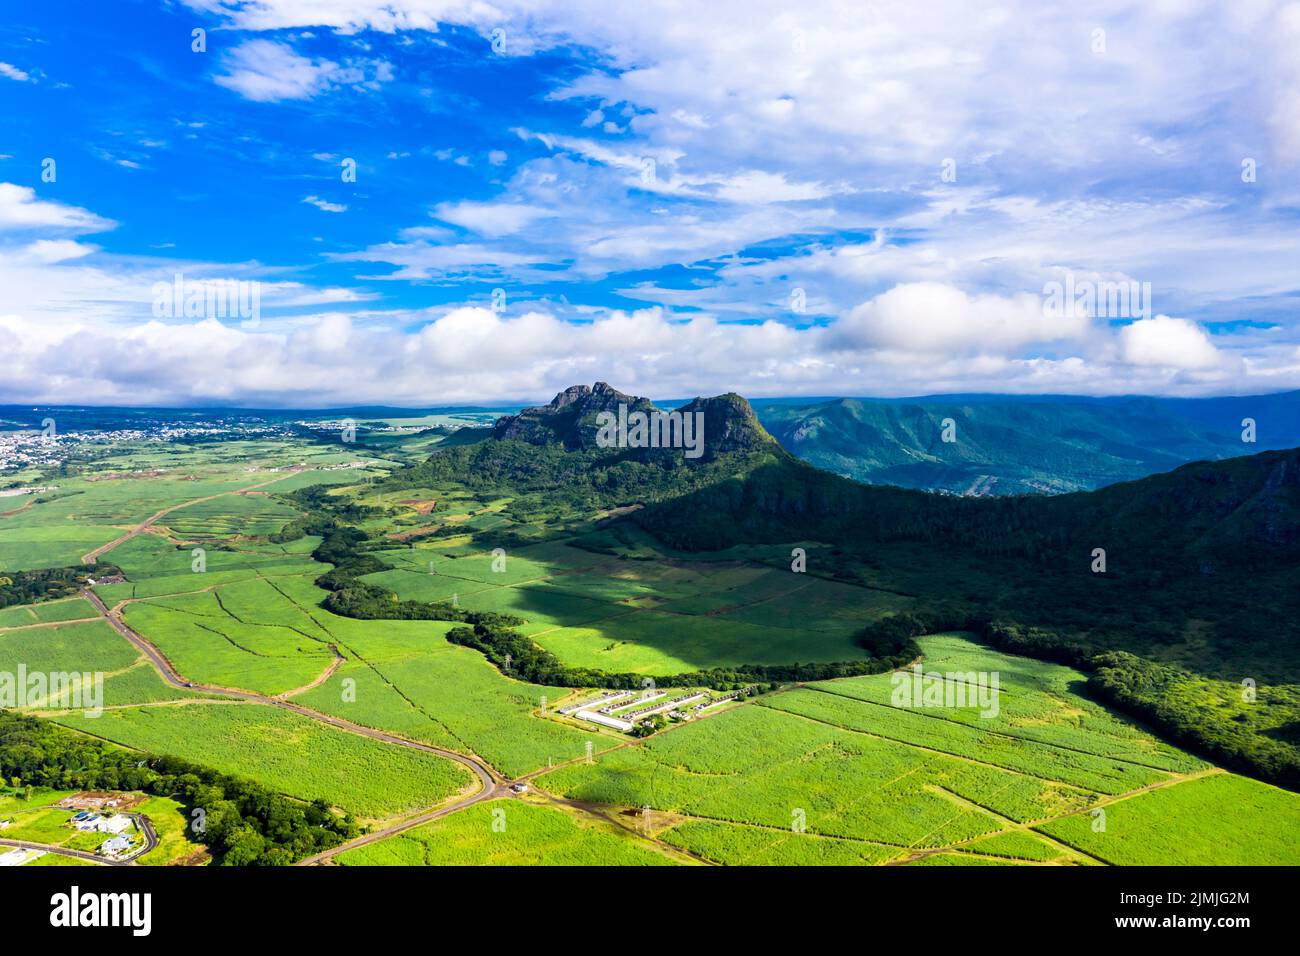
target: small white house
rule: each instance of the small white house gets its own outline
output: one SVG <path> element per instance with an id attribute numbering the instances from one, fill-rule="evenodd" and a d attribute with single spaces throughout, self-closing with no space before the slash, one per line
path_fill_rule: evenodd
<path id="1" fill-rule="evenodd" d="M 96 821 L 95 829 L 101 832 L 116 834 L 122 834 L 132 826 L 132 818 L 124 814 L 116 814 L 110 817 L 101 817 Z"/>
<path id="2" fill-rule="evenodd" d="M 96 852 L 100 855 L 107 856 L 117 856 L 123 853 L 130 847 L 131 843 L 130 839 L 125 836 L 116 836 L 107 840 L 99 846 Z"/>

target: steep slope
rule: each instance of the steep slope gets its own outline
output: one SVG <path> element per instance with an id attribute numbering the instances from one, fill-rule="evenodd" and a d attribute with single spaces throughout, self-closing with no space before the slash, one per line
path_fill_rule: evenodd
<path id="1" fill-rule="evenodd" d="M 763 430 L 747 401 L 736 394 L 694 399 L 673 413 L 703 423 L 692 432 L 701 439 L 698 456 L 683 447 L 646 447 L 631 443 L 602 447 L 598 440 L 600 412 L 618 415 L 621 404 L 628 415 L 661 411 L 646 399 L 626 395 L 601 382 L 592 387 L 576 386 L 563 390 L 549 404 L 498 419 L 490 439 L 464 444 L 445 443 L 423 464 L 402 474 L 400 482 L 409 487 L 454 481 L 475 489 L 505 491 L 518 496 L 513 506 L 517 514 L 528 508 L 531 521 L 564 516 L 586 519 L 600 510 L 679 497 L 766 465 L 799 466 L 797 462 Z"/>

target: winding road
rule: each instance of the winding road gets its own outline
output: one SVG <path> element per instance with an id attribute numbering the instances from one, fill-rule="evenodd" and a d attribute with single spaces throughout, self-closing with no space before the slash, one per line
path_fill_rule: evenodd
<path id="1" fill-rule="evenodd" d="M 89 588 L 83 587 L 80 593 L 115 630 L 145 656 L 168 684 L 175 688 L 190 689 L 214 696 L 245 701 L 287 710 L 347 732 L 389 744 L 422 751 L 460 763 L 474 773 L 478 789 L 454 802 L 424 812 L 414 817 L 365 835 L 302 861 L 298 865 L 321 863 L 346 850 L 376 841 L 490 798 L 506 795 L 510 791 L 500 785 L 500 779 L 488 765 L 472 757 L 394 735 L 308 708 L 284 699 L 243 690 L 193 683 L 181 676 L 158 648 L 126 624 L 119 614 L 109 609 L 100 597 Z"/>
<path id="2" fill-rule="evenodd" d="M 374 842 L 454 812 L 481 801 L 510 794 L 494 770 L 478 759 L 367 727 L 293 703 L 283 697 L 273 697 L 249 691 L 190 682 L 180 675 L 158 648 L 126 624 L 117 609 L 110 609 L 90 587 L 82 587 L 80 593 L 115 630 L 145 656 L 167 684 L 176 688 L 196 690 L 209 695 L 280 708 L 353 734 L 392 745 L 418 750 L 454 761 L 470 769 L 474 775 L 477 789 L 453 802 L 426 811 L 395 824 L 364 835 L 302 861 L 298 865 L 323 864 L 343 851 Z M 180 503 L 158 511 L 124 534 L 84 555 L 81 563 L 92 566 L 102 556 L 147 530 L 160 519 L 174 511 L 225 496 L 243 494 L 276 482 L 303 469 L 294 466 L 264 482 Z M 312 684 L 288 693 L 294 694 L 311 689 L 328 679 L 344 661 L 336 646 L 330 645 L 337 657 L 328 670 Z M 35 847 L 58 853 L 53 847 Z M 104 862 L 90 853 L 88 858 Z M 75 851 L 68 851 L 68 855 L 80 855 Z"/>
<path id="3" fill-rule="evenodd" d="M 113 866 L 134 866 L 137 860 L 157 847 L 159 841 L 151 821 L 144 815 L 128 812 L 145 838 L 145 847 L 127 860 L 115 860 L 100 856 L 92 852 L 77 850 L 59 846 L 16 840 L 0 838 L 0 846 L 36 850 L 85 860 L 98 864 Z"/>

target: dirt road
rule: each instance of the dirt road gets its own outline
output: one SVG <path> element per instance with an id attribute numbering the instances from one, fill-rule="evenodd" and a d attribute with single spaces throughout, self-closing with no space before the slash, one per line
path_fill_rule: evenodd
<path id="1" fill-rule="evenodd" d="M 166 682 L 173 687 L 191 689 L 210 695 L 261 704 L 287 710 L 347 732 L 389 744 L 418 750 L 452 760 L 467 767 L 474 773 L 479 789 L 450 804 L 429 810 L 418 816 L 367 835 L 303 861 L 299 865 L 323 861 L 346 849 L 366 844 L 498 795 L 498 778 L 492 769 L 475 758 L 363 726 L 341 718 L 305 707 L 284 699 L 242 690 L 192 683 L 179 674 L 160 651 L 106 606 L 100 597 L 88 588 L 83 588 L 80 593 L 118 633 L 144 654 Z"/>
<path id="2" fill-rule="evenodd" d="M 175 511 L 226 496 L 243 494 L 276 482 L 290 475 L 303 471 L 301 467 L 291 467 L 264 482 L 179 503 L 158 511 L 130 531 L 82 556 L 81 560 L 83 564 L 92 565 L 103 555 L 142 533 L 163 517 Z"/>

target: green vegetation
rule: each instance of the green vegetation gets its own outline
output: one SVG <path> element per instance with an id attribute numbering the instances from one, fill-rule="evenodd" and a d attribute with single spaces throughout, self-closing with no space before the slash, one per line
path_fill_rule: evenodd
<path id="1" fill-rule="evenodd" d="M 469 772 L 459 764 L 419 750 L 395 746 L 324 726 L 308 717 L 262 705 L 231 703 L 188 703 L 169 706 L 108 711 L 92 719 L 75 712 L 57 718 L 60 723 L 132 748 L 152 753 L 184 755 L 224 773 L 254 778 L 275 790 L 306 801 L 321 800 L 366 818 L 383 818 L 436 804 L 470 785 Z"/>
<path id="2" fill-rule="evenodd" d="M 160 866 L 171 865 L 205 852 L 201 837 L 192 831 L 186 805 L 174 798 L 162 796 L 152 796 L 132 808 L 132 812 L 140 813 L 148 817 L 154 828 L 159 844 L 152 850 L 137 858 L 136 864 L 146 866 Z M 343 835 L 351 832 L 350 828 L 343 828 Z"/>
<path id="3" fill-rule="evenodd" d="M 764 427 L 788 450 L 818 468 L 865 482 L 965 494 L 1001 495 L 1086 490 L 1175 468 L 1189 461 L 1237 456 L 1249 449 L 1241 441 L 1239 421 L 1245 416 L 1264 416 L 1276 423 L 1269 449 L 1300 445 L 1300 393 L 1242 398 L 1182 399 L 1156 398 L 1089 399 L 1049 396 L 962 396 L 916 399 L 838 399 L 813 403 L 755 402 L 755 410 Z M 944 419 L 952 419 L 956 442 L 943 442 Z"/>
<path id="4" fill-rule="evenodd" d="M 1229 767 L 1240 768 L 1297 791 L 1300 786 L 1300 687 L 1267 687 L 1260 689 L 1203 678 L 1178 668 L 1149 661 L 1121 652 L 1095 656 L 1091 663 L 1096 669 L 1089 680 L 1089 688 L 1101 699 L 1160 728 L 1170 739 L 1210 754 Z"/>
<path id="5" fill-rule="evenodd" d="M 626 397 L 598 386 L 469 434 L 374 435 L 385 461 L 333 472 L 271 472 L 300 461 L 332 468 L 358 462 L 322 431 L 294 439 L 116 450 L 59 478 L 61 491 L 0 523 L 0 567 L 55 568 L 0 574 L 14 600 L 0 608 L 0 667 L 104 671 L 107 712 L 37 711 L 84 734 L 78 746 L 10 750 L 29 777 L 57 786 L 132 786 L 150 794 L 168 831 L 150 863 L 193 855 L 187 811 L 233 801 L 237 814 L 210 845 L 218 862 L 285 863 L 336 844 L 365 820 L 387 819 L 445 802 L 471 782 L 465 767 L 429 753 L 368 738 L 279 707 L 223 700 L 164 684 L 150 663 L 77 597 L 80 555 L 170 508 L 149 528 L 105 554 L 128 580 L 94 586 L 188 681 L 255 692 L 484 761 L 507 779 L 538 771 L 539 796 L 483 803 L 343 856 L 342 863 L 674 862 L 953 865 L 1162 861 L 1296 862 L 1293 846 L 1271 853 L 1216 849 L 1213 837 L 1230 807 L 1237 826 L 1273 833 L 1267 814 L 1294 828 L 1295 795 L 1280 791 L 1201 790 L 1209 781 L 1237 780 L 1114 711 L 1130 714 L 1198 753 L 1282 782 L 1293 781 L 1300 703 L 1289 681 L 1300 675 L 1294 632 L 1297 517 L 1294 452 L 1200 464 L 1130 485 L 1050 499 L 966 500 L 856 484 L 801 464 L 767 436 L 737 395 L 695 402 L 714 441 L 699 460 L 661 449 L 602 449 L 593 442 L 595 412 Z M 679 722 L 658 717 L 637 741 L 556 711 L 602 687 L 639 688 L 649 678 L 662 687 L 759 688 L 761 695 Z M 1000 674 L 998 709 L 892 706 L 893 673 L 921 658 L 925 670 Z M 1203 800 L 1199 812 L 1134 812 L 1174 797 Z M 1116 836 L 1116 813 L 1125 833 L 1156 832 L 1149 858 Z M 616 825 L 649 805 L 654 827 L 637 836 Z M 543 804 L 549 792 L 600 806 L 594 813 Z M 196 761 L 204 793 L 160 753 Z M 1107 548 L 1107 573 L 1090 570 L 1092 548 Z M 1093 808 L 1109 814 L 1105 834 L 1090 830 Z M 1258 675 L 1255 700 L 1243 698 L 1241 678 Z M 791 569 L 799 547 L 807 571 Z"/>
<path id="6" fill-rule="evenodd" d="M 1115 865 L 1297 865 L 1296 833 L 1300 831 L 1300 804 L 1294 794 L 1233 774 L 1217 773 L 1143 793 L 1104 806 L 1104 821 L 1085 813 L 1042 824 L 1039 830 L 1096 858 Z"/>
<path id="7" fill-rule="evenodd" d="M 788 861 L 842 863 L 906 860 L 917 851 L 948 849 L 1002 859 L 1087 863 L 1100 856 L 1056 827 L 1089 828 L 1089 808 L 1101 805 L 1108 813 L 1152 796 L 1200 786 L 1209 767 L 1082 695 L 1084 675 L 1070 667 L 999 653 L 957 634 L 920 637 L 927 671 L 999 673 L 999 712 L 981 717 L 977 707 L 893 707 L 893 674 L 823 682 L 758 698 L 756 702 L 658 734 L 638 744 L 542 775 L 539 785 L 574 799 L 686 817 L 661 838 L 719 863 L 773 864 Z M 1281 832 L 1269 815 L 1285 820 L 1300 810 L 1300 796 L 1233 777 L 1270 798 L 1219 804 L 1242 814 L 1234 826 Z M 1208 848 L 1221 828 L 1209 811 L 1199 819 L 1181 818 L 1163 836 L 1170 843 L 1192 829 Z M 1298 861 L 1293 847 L 1258 853 L 1234 850 L 1228 856 L 1257 862 Z M 1023 830 L 1029 825 L 1083 852 L 1049 844 Z M 970 863 L 954 854 L 948 861 L 921 856 L 916 864 Z M 1148 826 L 1161 827 L 1153 814 Z"/>
<path id="8" fill-rule="evenodd" d="M 15 673 L 21 665 L 30 673 L 45 673 L 65 671 L 77 674 L 100 672 L 113 673 L 131 666 L 138 659 L 138 653 L 105 622 L 97 621 L 66 623 L 49 626 L 0 632 L 0 672 Z M 30 706 L 40 706 L 42 702 L 28 701 Z"/>
<path id="9" fill-rule="evenodd" d="M 243 689 L 274 695 L 305 686 L 324 673 L 334 658 L 327 640 L 303 626 L 239 620 L 224 611 L 221 603 L 225 588 L 219 587 L 213 591 L 168 598 L 165 603 L 150 601 L 128 604 L 124 616 L 126 623 L 157 646 L 179 672 L 195 682 Z"/>
<path id="10" fill-rule="evenodd" d="M 36 570 L 0 571 L 0 609 L 17 605 L 50 600 L 75 594 L 79 588 L 85 584 L 87 573 L 84 568 L 68 567 L 59 567 Z M 1 619 L 0 627 L 17 626 L 9 621 L 21 621 L 21 616 L 7 615 Z M 100 568 L 97 572 L 104 573 L 105 569 Z M 1 561 L 0 568 L 6 567 Z M 54 620 L 46 616 L 45 620 Z"/>
<path id="11" fill-rule="evenodd" d="M 203 811 L 206 824 L 201 838 L 222 863 L 230 865 L 283 865 L 342 842 L 359 831 L 351 816 L 339 816 L 320 802 L 305 805 L 282 797 L 247 779 L 229 776 L 181 759 L 133 752 L 65 730 L 48 722 L 0 711 L 0 775 L 15 788 L 32 788 L 23 799 L 26 804 L 58 798 L 39 794 L 40 787 L 66 792 L 80 789 L 137 790 L 172 798 L 186 806 Z M 177 845 L 174 823 L 159 813 L 164 841 L 158 849 L 174 850 Z"/>
<path id="12" fill-rule="evenodd" d="M 341 865 L 463 866 L 468 865 L 512 866 L 525 865 L 568 866 L 615 866 L 670 865 L 675 861 L 658 849 L 606 823 L 581 818 L 564 810 L 517 801 L 495 801 L 475 805 L 458 813 L 367 846 L 346 851 L 337 857 Z"/>
<path id="13" fill-rule="evenodd" d="M 841 839 L 779 829 L 709 821 L 691 820 L 667 831 L 660 837 L 665 841 L 710 861 L 727 865 L 787 866 L 792 865 L 838 866 L 877 865 L 898 855 L 898 849 L 861 840 Z"/>

